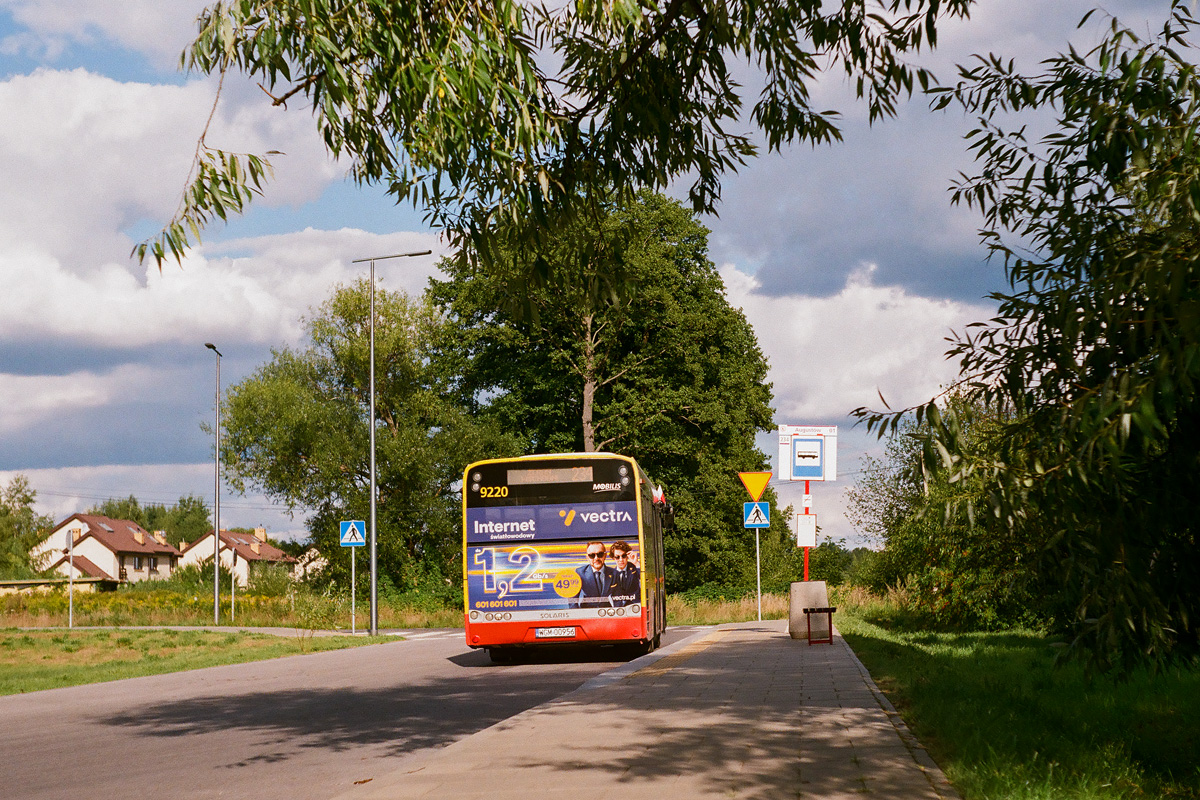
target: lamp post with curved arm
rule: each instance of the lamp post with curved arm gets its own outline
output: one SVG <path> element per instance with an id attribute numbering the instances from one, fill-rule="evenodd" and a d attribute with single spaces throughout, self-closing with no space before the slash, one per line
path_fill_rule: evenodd
<path id="1" fill-rule="evenodd" d="M 431 250 L 364 258 L 351 261 L 354 263 L 370 262 L 369 293 L 370 298 L 369 311 L 369 418 L 370 484 L 369 549 L 370 571 L 370 624 L 369 635 L 374 636 L 378 635 L 377 568 L 376 500 L 377 496 L 376 480 L 375 411 L 375 261 L 382 260 L 427 255 L 431 254 Z M 352 593 L 355 587 L 351 587 Z"/>
<path id="2" fill-rule="evenodd" d="M 214 491 L 214 625 L 219 625 L 219 550 L 220 492 L 219 459 L 221 415 L 220 402 L 220 366 L 222 355 L 213 343 L 205 343 L 205 347 L 212 350 L 216 355 L 215 426 Z"/>

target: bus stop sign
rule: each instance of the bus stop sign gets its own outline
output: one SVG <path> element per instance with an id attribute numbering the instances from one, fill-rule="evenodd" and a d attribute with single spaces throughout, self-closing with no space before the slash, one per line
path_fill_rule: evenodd
<path id="1" fill-rule="evenodd" d="M 836 481 L 837 461 L 837 426 L 795 426 L 785 425 L 779 427 L 779 478 L 789 481 Z"/>

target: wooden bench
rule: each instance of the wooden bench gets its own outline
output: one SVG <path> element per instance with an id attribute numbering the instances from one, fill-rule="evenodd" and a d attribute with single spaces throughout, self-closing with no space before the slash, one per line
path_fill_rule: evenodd
<path id="1" fill-rule="evenodd" d="M 820 608 L 815 607 L 811 608 L 803 608 L 802 611 L 806 616 L 808 635 L 808 644 L 820 643 L 833 644 L 833 639 L 832 614 L 837 611 L 836 607 L 824 607 Z M 827 621 L 827 637 L 814 640 L 812 633 L 812 616 L 815 614 L 822 614 L 826 615 Z"/>

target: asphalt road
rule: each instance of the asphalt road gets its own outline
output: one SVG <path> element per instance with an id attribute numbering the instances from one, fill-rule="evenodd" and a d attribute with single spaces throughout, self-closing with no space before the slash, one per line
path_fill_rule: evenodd
<path id="1" fill-rule="evenodd" d="M 276 660 L 0 697 L 0 796 L 14 800 L 60 800 L 66 797 L 116 797 L 124 800 L 182 798 L 326 799 L 356 784 L 398 770 L 419 751 L 443 746 L 574 689 L 592 677 L 624 663 L 608 651 L 543 657 L 532 663 L 495 667 L 484 652 L 467 649 L 460 630 L 419 633 L 407 640 Z M 664 636 L 664 645 L 684 636 L 688 631 L 671 629 Z"/>

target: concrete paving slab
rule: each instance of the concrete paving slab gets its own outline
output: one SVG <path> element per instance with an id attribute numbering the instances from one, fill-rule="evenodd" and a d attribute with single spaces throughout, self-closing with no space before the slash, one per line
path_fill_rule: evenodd
<path id="1" fill-rule="evenodd" d="M 667 800 L 811 798 L 957 800 L 958 795 L 910 733 L 836 630 L 833 645 L 814 645 L 790 637 L 786 620 L 725 626 L 708 630 L 591 680 L 580 689 L 450 745 L 399 772 L 380 777 L 339 796 L 343 800 L 403 800 L 407 798 L 526 798 L 565 791 L 573 798 Z"/>

